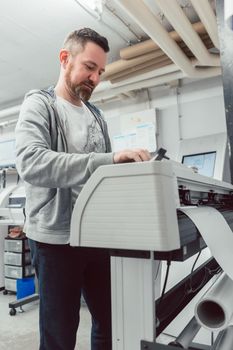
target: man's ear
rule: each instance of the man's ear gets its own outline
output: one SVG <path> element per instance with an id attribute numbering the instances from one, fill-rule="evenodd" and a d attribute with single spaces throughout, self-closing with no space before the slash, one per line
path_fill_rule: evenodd
<path id="1" fill-rule="evenodd" d="M 70 53 L 67 50 L 63 49 L 60 52 L 60 62 L 62 67 L 65 68 L 66 68 L 66 66 L 68 62 Z"/>

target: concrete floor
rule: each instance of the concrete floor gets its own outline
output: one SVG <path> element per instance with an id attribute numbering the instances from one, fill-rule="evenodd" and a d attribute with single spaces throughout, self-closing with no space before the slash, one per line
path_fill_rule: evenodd
<path id="1" fill-rule="evenodd" d="M 3 292 L 0 292 L 0 350 L 39 350 L 39 321 L 39 308 L 38 301 L 23 306 L 24 312 L 20 312 L 19 308 L 17 308 L 17 312 L 15 316 L 10 316 L 8 303 L 16 299 L 16 296 L 11 294 L 3 295 Z M 90 350 L 90 337 L 91 321 L 89 312 L 86 306 L 82 305 L 80 312 L 80 324 L 77 336 L 77 342 L 74 350 Z M 159 343 L 167 344 L 174 338 L 165 334 L 161 334 L 158 338 Z"/>
<path id="2" fill-rule="evenodd" d="M 23 306 L 25 312 L 21 313 L 17 311 L 16 316 L 11 316 L 10 317 L 8 303 L 15 300 L 15 295 L 4 295 L 0 291 L 0 350 L 39 350 L 38 311 L 39 311 L 38 302 L 36 302 Z M 90 349 L 90 335 L 91 321 L 89 312 L 85 306 L 82 306 L 81 311 L 81 320 L 79 328 L 75 350 L 86 350 Z"/>

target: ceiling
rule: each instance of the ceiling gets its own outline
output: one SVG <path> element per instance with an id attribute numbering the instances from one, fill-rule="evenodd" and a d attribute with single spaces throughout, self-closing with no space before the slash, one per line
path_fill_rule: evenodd
<path id="1" fill-rule="evenodd" d="M 201 78 L 220 74 L 219 61 L 216 35 L 217 29 L 214 11 L 214 0 L 104 0 L 102 14 L 88 11 L 79 0 L 8 0 L 0 2 L 0 77 L 1 81 L 0 100 L 0 114 L 11 107 L 20 104 L 24 95 L 28 90 L 36 88 L 43 88 L 56 83 L 59 71 L 58 52 L 66 35 L 72 30 L 86 26 L 94 29 L 108 38 L 110 46 L 109 63 L 107 71 L 112 68 L 113 63 L 122 63 L 121 48 L 131 47 L 150 40 L 156 43 L 164 56 L 166 64 L 157 68 L 152 65 L 148 72 L 140 71 L 136 73 L 136 69 L 131 67 L 132 76 L 124 77 L 124 72 L 117 72 L 123 77 L 114 82 L 107 75 L 105 80 L 100 84 L 92 98 L 96 101 L 141 88 L 153 86 L 184 77 Z M 189 36 L 184 33 L 189 33 L 185 27 L 179 29 L 179 24 L 185 24 L 190 31 L 190 23 L 202 21 L 211 17 L 204 25 L 207 31 L 209 46 L 204 48 L 196 36 L 196 32 Z M 179 31 L 182 38 L 183 47 L 193 52 L 200 47 L 200 52 L 188 56 L 175 42 L 168 37 L 167 31 Z M 193 2 L 200 5 L 198 10 L 193 7 Z M 177 9 L 177 3 L 182 12 Z M 203 16 L 200 12 L 200 7 L 202 8 Z"/>
<path id="2" fill-rule="evenodd" d="M 1 79 L 0 102 L 0 106 L 13 105 L 16 100 L 20 100 L 29 89 L 46 87 L 56 82 L 59 70 L 58 52 L 66 35 L 72 30 L 86 26 L 90 26 L 104 35 L 107 33 L 111 48 L 111 55 L 110 60 L 116 59 L 120 48 L 126 44 L 121 37 L 92 16 L 86 11 L 74 0 L 42 0 L 38 1 L 34 0 L 9 0 L 5 1 L 0 1 L 0 30 L 1 34 L 0 39 L 0 75 Z M 131 33 L 127 33 L 125 37 L 131 39 Z"/>

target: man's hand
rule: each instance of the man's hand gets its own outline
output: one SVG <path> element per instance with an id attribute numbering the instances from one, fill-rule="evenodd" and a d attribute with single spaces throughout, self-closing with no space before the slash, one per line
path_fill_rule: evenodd
<path id="1" fill-rule="evenodd" d="M 130 149 L 128 150 L 124 150 L 114 153 L 114 159 L 113 157 L 114 163 L 139 162 L 146 161 L 148 161 L 151 159 L 151 156 L 148 150 L 142 149 Z"/>

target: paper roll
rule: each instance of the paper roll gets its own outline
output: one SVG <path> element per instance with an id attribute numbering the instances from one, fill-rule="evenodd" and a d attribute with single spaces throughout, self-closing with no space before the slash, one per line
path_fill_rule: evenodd
<path id="1" fill-rule="evenodd" d="M 232 269 L 233 261 L 233 233 L 227 222 L 221 213 L 216 209 L 212 207 L 206 206 L 202 206 L 198 207 L 180 207 L 179 210 L 184 212 L 194 223 L 209 248 L 211 253 L 225 273 L 233 280 L 233 267 Z"/>
<path id="2" fill-rule="evenodd" d="M 132 46 L 127 47 L 120 50 L 120 56 L 121 58 L 126 60 L 134 58 L 153 51 L 154 50 L 160 49 L 160 48 L 151 38 L 147 40 L 139 43 Z M 202 22 L 197 22 L 192 24 L 193 29 L 200 35 L 206 33 L 206 30 Z M 171 38 L 177 42 L 182 41 L 182 39 L 179 34 L 175 31 L 173 31 L 168 33 Z"/>
<path id="3" fill-rule="evenodd" d="M 222 274 L 219 278 L 204 295 L 196 305 L 195 310 L 195 316 L 199 324 L 209 330 L 214 331 L 220 331 L 226 328 L 230 325 L 232 325 L 233 317 L 233 282 L 226 274 Z"/>

